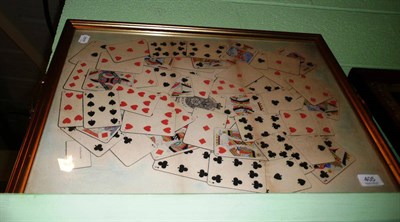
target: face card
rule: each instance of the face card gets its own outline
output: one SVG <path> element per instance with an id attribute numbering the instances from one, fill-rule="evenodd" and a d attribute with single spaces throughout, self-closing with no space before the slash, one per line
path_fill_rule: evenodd
<path id="1" fill-rule="evenodd" d="M 317 64 L 309 60 L 308 56 L 304 55 L 305 54 L 300 53 L 296 50 L 290 49 L 283 49 L 278 51 L 279 54 L 284 55 L 291 58 L 296 58 L 300 60 L 300 74 L 305 74 L 314 69 L 317 67 Z"/>
<path id="2" fill-rule="evenodd" d="M 197 148 L 197 147 L 190 145 L 184 143 L 183 140 L 184 137 L 186 132 L 186 128 L 182 128 L 178 130 L 177 130 L 174 136 L 151 136 L 150 138 L 155 144 L 156 145 L 156 149 L 151 152 L 152 157 L 155 161 L 156 160 L 167 157 L 193 149 Z"/>
<path id="3" fill-rule="evenodd" d="M 238 61 L 233 65 L 229 68 L 225 70 L 224 70 L 216 75 L 219 79 L 229 79 L 231 82 L 241 86 L 246 86 L 255 81 L 263 76 L 263 74 L 252 67 L 245 62 L 239 61 Z"/>
<path id="4" fill-rule="evenodd" d="M 224 128 L 226 123 L 227 117 L 226 115 L 220 113 L 199 108 L 195 108 L 192 115 L 196 119 L 191 123 L 189 124 L 184 139 L 184 143 L 200 147 L 205 148 L 209 150 L 213 150 L 214 129 L 218 127 L 220 128 Z"/>
<path id="5" fill-rule="evenodd" d="M 104 143 L 105 143 L 109 142 L 118 131 L 120 128 L 120 126 L 110 126 L 112 127 L 107 127 L 91 128 L 89 129 L 81 127 L 77 127 L 76 129 L 81 132 L 98 140 Z"/>
<path id="6" fill-rule="evenodd" d="M 76 64 L 80 61 L 84 61 L 91 64 L 96 64 L 99 59 L 100 55 L 104 52 L 105 52 L 105 48 L 106 46 L 104 42 L 97 41 L 93 41 L 88 44 L 69 60 L 71 63 Z"/>
<path id="7" fill-rule="evenodd" d="M 254 67 L 256 69 L 263 69 L 265 70 L 269 68 L 268 64 L 269 64 L 267 56 L 268 54 L 269 53 L 265 52 L 258 51 L 257 53 L 251 61 L 250 64 L 250 66 Z"/>
<path id="8" fill-rule="evenodd" d="M 175 98 L 175 102 L 181 104 L 183 108 L 189 112 L 193 112 L 194 108 L 199 108 L 218 112 L 223 113 L 225 107 L 226 99 L 224 96 L 219 95 L 213 96 L 215 95 L 211 95 L 207 98 L 203 98 L 195 96 L 193 97 L 177 97 Z"/>
<path id="9" fill-rule="evenodd" d="M 278 132 L 283 131 L 283 124 L 281 121 L 281 117 L 277 114 L 263 114 L 259 113 L 257 114 L 253 114 L 245 116 L 236 116 L 235 121 L 238 128 L 243 141 L 248 142 L 254 142 L 254 141 Z"/>
<path id="10" fill-rule="evenodd" d="M 134 79 L 134 75 L 129 73 L 123 73 L 111 71 L 103 70 L 89 70 L 85 78 L 84 82 L 81 89 L 95 91 L 111 90 L 115 84 L 122 84 L 128 86 L 133 86 Z"/>
<path id="11" fill-rule="evenodd" d="M 297 75 L 299 75 L 300 69 L 300 59 L 296 58 L 293 58 L 278 54 L 269 52 L 268 54 L 267 52 L 267 57 L 268 67 L 270 68 Z"/>
<path id="12" fill-rule="evenodd" d="M 224 58 L 235 62 L 239 60 L 248 63 L 252 60 L 257 51 L 252 46 L 238 42 L 237 42 L 230 45 L 224 56 Z"/>
<path id="13" fill-rule="evenodd" d="M 82 92 L 70 91 L 62 91 L 61 96 L 60 110 L 58 124 L 59 127 L 83 126 L 83 101 L 82 103 L 83 94 Z"/>
<path id="14" fill-rule="evenodd" d="M 202 181 L 205 182 L 207 181 L 208 171 L 208 167 L 210 155 L 210 151 L 202 148 L 197 148 L 188 151 L 165 158 L 161 159 L 155 161 L 153 165 L 153 169 L 159 171 L 169 173 L 180 176 Z"/>
<path id="15" fill-rule="evenodd" d="M 226 44 L 222 42 L 216 42 L 196 41 L 189 41 L 187 45 L 187 56 L 192 57 L 200 58 L 215 59 L 219 59 L 221 55 L 223 55 L 227 49 L 227 44 Z"/>
<path id="16" fill-rule="evenodd" d="M 232 158 L 228 157 L 216 156 L 211 152 L 209 166 L 207 183 L 212 186 L 228 188 L 247 191 L 251 192 L 266 193 L 265 172 L 265 161 L 248 159 L 244 159 Z"/>
<path id="17" fill-rule="evenodd" d="M 276 83 L 264 76 L 261 77 L 261 78 L 251 83 L 247 86 L 245 88 L 249 89 L 252 93 L 256 93 L 256 94 L 269 92 L 280 89 L 282 88 Z"/>
<path id="18" fill-rule="evenodd" d="M 87 62 L 83 61 L 78 61 L 76 65 L 65 83 L 63 88 L 69 90 L 81 90 L 81 88 L 85 79 L 85 76 L 92 65 Z"/>
<path id="19" fill-rule="evenodd" d="M 260 148 L 261 152 L 265 155 L 268 160 L 272 160 L 284 158 L 292 158 L 299 167 L 305 175 L 313 170 L 313 166 L 305 157 L 294 145 L 291 141 L 290 138 L 285 135 L 285 133 L 277 133 L 268 136 L 256 141 L 255 144 Z"/>
<path id="20" fill-rule="evenodd" d="M 292 87 L 288 82 L 287 84 L 286 79 L 292 77 L 293 75 L 289 73 L 278 70 L 273 69 L 270 69 L 266 70 L 262 70 L 262 72 L 264 75 L 266 77 L 276 83 L 282 88 L 286 90 L 290 90 Z"/>
<path id="21" fill-rule="evenodd" d="M 227 96 L 227 99 L 225 108 L 224 113 L 230 116 L 239 116 L 246 115 L 263 112 L 265 110 L 264 109 L 261 98 L 257 95 L 251 94 L 243 94 L 241 95 L 237 95 Z"/>
<path id="22" fill-rule="evenodd" d="M 136 134 L 130 134 L 128 133 L 123 135 L 121 140 L 111 148 L 111 152 L 127 167 L 132 165 L 147 155 L 155 149 L 155 145 L 146 135 Z"/>
<path id="23" fill-rule="evenodd" d="M 121 139 L 122 139 L 122 134 L 118 132 L 114 135 L 112 139 L 107 143 L 100 142 L 100 141 L 77 130 L 76 127 L 70 127 L 66 128 L 59 128 L 77 142 L 88 150 L 93 154 L 98 157 L 102 156 L 104 154 L 112 147 Z"/>
<path id="24" fill-rule="evenodd" d="M 150 55 L 152 57 L 181 57 L 186 56 L 186 42 L 172 39 L 167 39 L 163 40 L 149 41 L 149 45 Z"/>
<path id="25" fill-rule="evenodd" d="M 328 86 L 322 82 L 314 78 L 309 77 L 302 75 L 298 76 L 294 76 L 290 77 L 287 78 L 288 85 L 289 84 L 294 88 L 303 96 L 307 99 L 307 101 L 313 105 L 316 105 L 321 103 L 333 97 L 329 90 Z"/>
<path id="26" fill-rule="evenodd" d="M 75 141 L 66 141 L 66 157 L 71 156 L 72 158 L 72 162 L 74 166 L 74 169 L 84 168 L 89 167 L 91 167 L 91 155 L 89 151 L 83 147 L 77 142 Z"/>
<path id="27" fill-rule="evenodd" d="M 155 67 L 155 68 L 147 66 L 144 66 L 143 69 L 142 73 L 136 74 L 134 76 L 134 87 L 138 88 L 149 87 L 153 87 L 158 85 L 158 82 L 156 74 L 160 69 L 161 68 Z"/>
<path id="28" fill-rule="evenodd" d="M 296 137 L 291 137 L 291 140 L 294 144 L 307 159 L 313 164 L 317 164 L 330 163 L 335 161 L 334 157 L 331 153 L 328 146 L 326 145 L 321 137 L 317 136 L 294 136 Z"/>
<path id="29" fill-rule="evenodd" d="M 301 170 L 295 163 L 293 159 L 289 159 L 285 158 L 286 159 L 280 159 L 269 161 L 267 161 L 265 166 L 266 172 L 266 178 L 267 192 L 273 193 L 284 192 L 294 192 L 311 188 L 311 184 Z"/>
<path id="30" fill-rule="evenodd" d="M 120 105 L 120 109 L 130 112 L 140 114 L 146 116 L 151 116 L 156 106 L 159 101 L 159 96 L 155 93 L 140 89 L 126 86 L 119 84 L 115 85 L 115 90 L 119 93 Z"/>
<path id="31" fill-rule="evenodd" d="M 315 171 L 314 169 L 313 173 L 319 180 L 325 184 L 329 183 L 333 179 L 342 172 L 350 165 L 355 161 L 355 157 L 335 142 L 335 141 L 328 137 L 323 137 L 324 143 L 327 146 L 334 157 L 335 161 L 333 162 L 314 165 Z"/>
<path id="32" fill-rule="evenodd" d="M 110 70 L 118 72 L 135 73 L 141 73 L 143 69 L 144 58 L 139 58 L 125 61 L 116 63 L 112 60 L 110 55 L 106 52 L 103 53 L 101 53 L 99 60 L 97 64 L 96 69 L 101 70 Z"/>
<path id="33" fill-rule="evenodd" d="M 238 94 L 251 93 L 251 91 L 241 86 L 230 81 L 224 80 L 226 79 L 217 78 L 213 84 L 212 89 L 211 87 L 211 92 L 213 95 L 226 94 Z"/>
<path id="34" fill-rule="evenodd" d="M 194 96 L 194 93 L 192 80 L 192 76 L 182 75 L 184 76 L 180 76 L 177 80 L 172 86 L 168 94 L 174 97 L 180 96 L 178 97 L 185 97 Z"/>
<path id="35" fill-rule="evenodd" d="M 134 59 L 148 55 L 149 55 L 149 51 L 148 46 L 146 41 L 142 39 L 138 40 L 137 40 L 126 42 L 115 44 L 111 44 L 106 46 L 106 48 L 112 59 L 116 63 Z"/>
<path id="36" fill-rule="evenodd" d="M 301 109 L 304 103 L 304 99 L 305 98 L 301 97 L 297 99 L 288 91 L 284 90 L 276 90 L 271 92 L 259 94 L 259 95 L 262 99 L 263 104 L 265 108 L 268 113 L 279 113 L 280 110 L 296 110 Z"/>
<path id="37" fill-rule="evenodd" d="M 165 57 L 163 58 L 159 58 L 161 57 L 156 58 L 148 56 L 146 56 L 145 55 L 144 60 L 146 66 L 150 66 L 156 68 L 170 69 L 171 68 L 172 58 Z"/>
<path id="38" fill-rule="evenodd" d="M 117 91 L 101 91 L 85 92 L 83 100 L 84 122 L 83 126 L 86 128 L 106 127 L 111 126 L 117 126 L 121 125 L 121 120 L 120 105 L 119 97 Z"/>
<path id="39" fill-rule="evenodd" d="M 223 128 L 215 128 L 214 133 L 214 153 L 218 156 L 223 156 L 250 159 L 266 159 L 265 157 L 254 143 L 247 142 L 243 142 L 240 136 L 239 131 L 235 130 L 230 130 Z"/>

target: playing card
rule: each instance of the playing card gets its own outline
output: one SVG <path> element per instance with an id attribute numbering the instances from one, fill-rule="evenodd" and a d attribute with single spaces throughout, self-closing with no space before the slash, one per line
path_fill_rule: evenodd
<path id="1" fill-rule="evenodd" d="M 66 90 L 61 92 L 61 98 L 58 125 L 60 127 L 83 126 L 83 104 L 82 100 L 83 94 L 82 92 L 70 91 L 66 91 Z"/>
<path id="2" fill-rule="evenodd" d="M 97 64 L 96 69 L 101 70 L 111 70 L 116 72 L 137 73 L 141 73 L 143 69 L 144 59 L 145 58 L 139 58 L 125 61 L 116 63 L 112 60 L 110 55 L 106 52 L 101 53 L 101 54 Z"/>
<path id="3" fill-rule="evenodd" d="M 155 149 L 155 145 L 146 135 L 136 134 L 131 134 L 127 133 L 123 135 L 121 140 L 111 148 L 111 152 L 126 166 L 128 167 L 132 165 L 147 155 Z"/>
<path id="4" fill-rule="evenodd" d="M 85 92 L 83 100 L 84 122 L 83 126 L 86 128 L 91 128 L 113 126 L 117 126 L 121 125 L 121 120 L 120 105 L 119 97 L 117 92 L 112 90 L 107 91 L 99 91 Z"/>
<path id="5" fill-rule="evenodd" d="M 175 112 L 171 109 L 155 109 L 152 116 L 145 116 L 138 114 L 129 112 L 125 112 L 123 118 L 121 130 L 122 132 L 131 133 L 147 134 L 154 135 L 158 135 L 171 136 L 175 135 L 175 116 L 176 118 Z"/>
<path id="6" fill-rule="evenodd" d="M 146 87 L 150 87 L 157 86 L 158 84 L 156 73 L 157 72 L 161 69 L 157 67 L 153 68 L 155 67 L 144 66 L 143 69 L 142 73 L 136 74 L 134 76 L 134 87 L 139 88 Z"/>
<path id="7" fill-rule="evenodd" d="M 115 85 L 115 90 L 119 93 L 120 105 L 120 109 L 130 112 L 140 114 L 146 116 L 151 116 L 159 100 L 159 96 L 155 93 L 140 89 L 122 85 L 120 84 Z"/>
<path id="8" fill-rule="evenodd" d="M 265 165 L 266 177 L 267 192 L 273 193 L 284 192 L 294 192 L 311 188 L 311 184 L 301 170 L 295 163 L 293 159 L 283 158 L 285 159 L 280 159 L 269 161 L 267 161 Z"/>
<path id="9" fill-rule="evenodd" d="M 235 121 L 240 133 L 242 140 L 246 142 L 252 142 L 254 141 L 283 130 L 283 125 L 281 121 L 281 117 L 277 114 L 256 113 L 258 114 L 253 114 L 245 116 L 235 116 Z"/>
<path id="10" fill-rule="evenodd" d="M 159 93 L 160 100 L 158 103 L 156 108 L 159 109 L 172 110 L 174 111 L 176 116 L 175 121 L 175 130 L 177 130 L 187 125 L 193 121 L 195 120 L 192 116 L 191 112 L 188 112 L 180 103 L 174 102 L 174 100 L 168 95 L 164 93 Z M 185 98 L 187 97 L 183 97 L 181 98 Z"/>
<path id="11" fill-rule="evenodd" d="M 285 133 L 276 133 L 258 140 L 254 142 L 268 160 L 272 160 L 284 158 L 293 158 L 293 159 L 303 172 L 305 175 L 313 170 L 313 166 L 305 157 L 294 145 L 291 141 L 290 138 L 285 135 Z"/>
<path id="12" fill-rule="evenodd" d="M 156 160 L 174 155 L 179 153 L 188 151 L 189 150 L 197 148 L 197 147 L 190 145 L 184 143 L 183 140 L 184 137 L 186 132 L 186 128 L 182 128 L 178 130 L 177 130 L 174 136 L 151 136 L 150 139 L 155 143 L 156 147 L 156 149 L 151 152 L 152 157 L 155 161 Z"/>
<path id="13" fill-rule="evenodd" d="M 286 90 L 290 90 L 292 87 L 291 85 L 286 82 L 286 79 L 293 76 L 293 74 L 292 74 L 278 70 L 272 69 L 268 69 L 266 70 L 260 70 L 263 74 L 266 77 L 276 83 L 282 88 Z"/>
<path id="14" fill-rule="evenodd" d="M 147 66 L 151 66 L 155 68 L 171 69 L 171 64 L 173 59 L 172 58 L 164 57 L 165 58 L 160 57 L 156 58 L 148 56 L 146 56 L 144 57 L 145 65 Z"/>
<path id="15" fill-rule="evenodd" d="M 265 172 L 265 161 L 248 159 L 243 159 L 233 158 L 227 157 L 217 156 L 211 153 L 210 157 L 207 183 L 212 186 L 222 187 L 253 192 L 266 193 Z"/>
<path id="16" fill-rule="evenodd" d="M 91 165 L 91 156 L 90 152 L 79 144 L 78 142 L 74 141 L 66 141 L 65 145 L 66 147 L 66 157 L 71 156 L 72 161 L 74 168 L 73 166 L 74 169 L 90 167 Z"/>
<path id="17" fill-rule="evenodd" d="M 323 113 L 323 112 L 302 110 L 291 111 L 287 110 L 285 111 L 280 111 L 280 114 L 290 136 L 291 135 L 334 135 L 334 131 L 330 124 Z"/>
<path id="18" fill-rule="evenodd" d="M 298 50 L 292 49 L 280 49 L 282 50 L 278 50 L 278 53 L 282 55 L 284 55 L 291 58 L 296 58 L 300 60 L 300 74 L 305 74 L 310 71 L 316 68 L 317 65 L 313 62 L 309 60 L 309 57 L 302 53 L 298 52 Z"/>
<path id="19" fill-rule="evenodd" d="M 250 142 L 243 142 L 240 136 L 239 131 L 235 130 L 230 130 L 223 128 L 214 128 L 214 154 L 218 156 L 223 156 L 240 158 L 251 159 L 267 159 L 255 144 Z"/>
<path id="20" fill-rule="evenodd" d="M 227 44 L 222 42 L 216 42 L 196 41 L 189 41 L 187 44 L 187 56 L 192 57 L 200 58 L 215 59 L 219 59 L 222 54 L 227 50 Z"/>
<path id="21" fill-rule="evenodd" d="M 87 73 L 91 66 L 91 64 L 85 61 L 78 61 L 70 75 L 65 83 L 63 88 L 69 90 L 81 90 L 81 88 L 85 79 L 85 77 Z"/>
<path id="22" fill-rule="evenodd" d="M 172 86 L 168 94 L 174 97 L 178 97 L 176 96 L 183 97 L 194 96 L 194 93 L 192 80 L 191 76 L 186 75 L 180 76 Z"/>
<path id="23" fill-rule="evenodd" d="M 246 86 L 255 81 L 263 76 L 263 74 L 246 63 L 247 62 L 238 61 L 235 64 L 228 68 L 228 69 L 224 70 L 216 75 L 219 79 L 229 79 L 229 81 L 238 85 L 242 86 Z"/>
<path id="24" fill-rule="evenodd" d="M 264 76 L 261 77 L 261 78 L 251 83 L 247 86 L 245 88 L 250 90 L 253 93 L 259 94 L 260 93 L 270 92 L 276 90 L 281 89 L 281 87 L 276 83 Z"/>
<path id="25" fill-rule="evenodd" d="M 193 64 L 192 66 L 192 61 L 190 57 L 174 57 L 171 62 L 171 67 L 175 69 L 191 70 L 194 69 Z"/>
<path id="26" fill-rule="evenodd" d="M 191 57 L 192 67 L 196 69 L 200 69 L 203 71 L 210 70 L 218 68 L 219 69 L 224 69 L 228 68 L 232 66 L 232 62 L 231 62 L 224 60 L 217 59 L 199 58 L 192 58 Z"/>
<path id="27" fill-rule="evenodd" d="M 203 98 L 195 96 L 193 97 L 177 97 L 175 98 L 175 102 L 181 104 L 183 108 L 189 112 L 193 112 L 194 108 L 199 108 L 223 113 L 225 107 L 226 99 L 224 96 L 218 95 L 211 95 L 207 98 Z"/>
<path id="28" fill-rule="evenodd" d="M 259 94 L 259 95 L 262 99 L 263 105 L 268 113 L 277 113 L 281 110 L 296 110 L 301 109 L 304 103 L 304 98 L 302 97 L 295 99 L 295 98 L 289 91 L 285 90 L 276 90 L 270 92 Z"/>
<path id="29" fill-rule="evenodd" d="M 239 116 L 246 115 L 263 112 L 265 110 L 264 109 L 261 98 L 257 95 L 251 94 L 240 94 L 242 95 L 237 95 L 227 96 L 227 98 L 224 113 L 230 116 Z"/>
<path id="30" fill-rule="evenodd" d="M 228 81 L 224 79 L 219 78 L 215 80 L 211 89 L 211 93 L 214 95 L 223 94 L 238 94 L 251 93 L 251 91 L 245 88 L 240 85 L 234 83 L 230 81 Z"/>
<path id="31" fill-rule="evenodd" d="M 249 45 L 238 42 L 231 44 L 223 57 L 224 58 L 235 62 L 239 60 L 248 63 L 252 60 L 257 51 L 256 50 L 256 49 Z"/>
<path id="32" fill-rule="evenodd" d="M 147 55 L 149 55 L 149 51 L 148 46 L 146 41 L 142 39 L 138 40 L 134 40 L 132 41 L 115 44 L 110 44 L 106 46 L 106 48 L 112 59 L 116 63 L 134 59 L 136 58 L 143 57 Z"/>
<path id="33" fill-rule="evenodd" d="M 225 127 L 227 116 L 223 114 L 213 111 L 203 109 L 199 108 L 195 108 L 192 115 L 196 119 L 191 123 L 189 124 L 183 141 L 184 143 L 200 147 L 205 148 L 209 150 L 213 150 L 213 145 L 214 129 L 218 127 L 223 128 Z"/>
<path id="34" fill-rule="evenodd" d="M 78 61 L 84 61 L 91 64 L 96 64 L 99 59 L 101 52 L 105 52 L 105 48 L 106 46 L 104 42 L 98 41 L 93 41 L 89 43 L 75 55 L 68 60 L 72 63 L 77 65 Z"/>
<path id="35" fill-rule="evenodd" d="M 200 148 L 196 148 L 188 151 L 165 158 L 161 159 L 155 161 L 153 165 L 153 169 L 160 171 L 177 175 L 206 182 L 208 174 L 208 167 L 210 155 L 210 151 L 205 149 Z"/>
<path id="36" fill-rule="evenodd" d="M 149 41 L 150 56 L 153 57 L 179 57 L 186 56 L 186 42 L 173 39 L 163 39 L 165 40 L 161 40 Z"/>
<path id="37" fill-rule="evenodd" d="M 214 79 L 212 79 L 198 75 L 192 75 L 192 80 L 194 95 L 195 96 L 202 98 L 208 98 L 210 93 L 210 92 Z"/>
<path id="38" fill-rule="evenodd" d="M 104 143 L 105 143 L 109 142 L 112 138 L 118 131 L 120 128 L 120 126 L 109 126 L 111 127 L 106 127 L 90 128 L 90 129 L 82 127 L 76 127 L 77 130 L 100 141 Z"/>
<path id="39" fill-rule="evenodd" d="M 88 150 L 93 154 L 98 157 L 102 156 L 104 154 L 120 140 L 122 139 L 123 134 L 117 132 L 113 137 L 108 143 L 104 143 L 77 130 L 76 127 L 68 127 L 64 128 L 59 128 L 77 142 Z"/>
<path id="40" fill-rule="evenodd" d="M 173 71 L 162 69 L 155 68 L 154 70 L 153 70 L 155 74 L 157 79 L 158 85 L 153 87 L 148 87 L 147 90 L 159 93 L 168 93 L 176 82 L 180 79 L 181 75 L 180 73 Z"/>
<path id="41" fill-rule="evenodd" d="M 327 118 L 335 120 L 339 120 L 340 117 L 339 112 L 339 103 L 337 99 L 335 98 L 331 98 L 319 104 L 315 105 L 313 105 L 307 101 L 304 102 L 304 105 L 307 110 L 314 111 L 319 111 L 324 112 Z"/>
<path id="42" fill-rule="evenodd" d="M 329 88 L 327 84 L 323 83 L 323 82 L 311 77 L 303 75 L 299 75 L 301 76 L 295 76 L 287 77 L 287 82 L 294 88 L 303 96 L 313 105 L 319 104 L 333 97 L 329 90 Z"/>
<path id="43" fill-rule="evenodd" d="M 292 135 L 291 140 L 293 143 L 308 160 L 313 164 L 317 164 L 330 163 L 335 161 L 334 157 L 331 153 L 328 146 L 326 145 L 321 137 L 317 136 L 293 136 Z"/>
<path id="44" fill-rule="evenodd" d="M 123 73 L 111 71 L 103 70 L 89 70 L 86 76 L 81 89 L 95 91 L 102 90 L 100 91 L 107 90 L 111 90 L 115 84 L 122 84 L 128 86 L 133 86 L 134 78 L 133 74 L 127 73 Z"/>
<path id="45" fill-rule="evenodd" d="M 250 64 L 253 67 L 257 69 L 263 69 L 265 70 L 269 68 L 268 64 L 269 64 L 267 55 L 269 54 L 267 52 L 259 51 L 257 53 L 251 61 Z"/>
<path id="46" fill-rule="evenodd" d="M 350 165 L 355 161 L 355 157 L 351 154 L 346 151 L 343 147 L 338 144 L 332 139 L 328 137 L 323 137 L 324 144 L 327 146 L 334 157 L 335 161 L 334 162 L 318 164 L 314 165 L 315 170 L 313 172 L 314 175 L 325 184 L 329 183 L 332 180 L 339 174 L 342 172 Z"/>
<path id="47" fill-rule="evenodd" d="M 268 67 L 274 69 L 293 74 L 298 75 L 300 71 L 300 59 L 296 58 L 293 58 L 278 54 L 269 52 L 268 54 L 267 52 L 267 57 Z"/>

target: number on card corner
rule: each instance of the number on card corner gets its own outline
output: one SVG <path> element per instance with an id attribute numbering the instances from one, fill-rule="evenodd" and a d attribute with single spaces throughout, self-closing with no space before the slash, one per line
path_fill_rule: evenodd
<path id="1" fill-rule="evenodd" d="M 81 35 L 79 38 L 78 42 L 82 44 L 85 44 L 89 41 L 90 37 L 89 35 L 83 34 L 85 35 Z"/>

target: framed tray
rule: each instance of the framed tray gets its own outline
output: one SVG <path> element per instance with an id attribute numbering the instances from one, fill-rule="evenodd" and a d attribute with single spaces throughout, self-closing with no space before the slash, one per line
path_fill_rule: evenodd
<path id="1" fill-rule="evenodd" d="M 42 87 L 42 91 L 7 188 L 7 192 L 44 193 L 172 193 L 311 192 L 397 192 L 400 179 L 398 164 L 391 155 L 387 145 L 349 85 L 347 79 L 321 35 L 313 34 L 180 26 L 73 20 L 67 20 Z"/>

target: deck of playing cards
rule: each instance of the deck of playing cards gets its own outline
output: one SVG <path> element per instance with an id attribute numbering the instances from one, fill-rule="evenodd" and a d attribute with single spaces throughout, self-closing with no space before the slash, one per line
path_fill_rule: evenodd
<path id="1" fill-rule="evenodd" d="M 271 51 L 240 42 L 195 40 L 189 41 L 175 37 L 160 38 L 135 39 L 119 42 L 92 41 L 67 60 L 75 66 L 63 85 L 59 107 L 58 127 L 74 140 L 66 142 L 66 155 L 73 169 L 95 167 L 91 161 L 107 153 L 113 156 L 125 167 L 135 167 L 139 161 L 149 161 L 145 156 L 150 155 L 153 161 L 147 165 L 158 173 L 168 173 L 172 180 L 175 176 L 200 181 L 205 185 L 240 191 L 264 193 L 269 192 L 298 192 L 313 187 L 308 176 L 315 176 L 324 184 L 329 183 L 356 160 L 351 151 L 335 142 L 335 123 L 339 118 L 339 102 L 326 85 L 313 76 L 318 67 L 306 54 L 291 48 Z"/>

